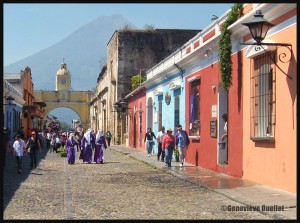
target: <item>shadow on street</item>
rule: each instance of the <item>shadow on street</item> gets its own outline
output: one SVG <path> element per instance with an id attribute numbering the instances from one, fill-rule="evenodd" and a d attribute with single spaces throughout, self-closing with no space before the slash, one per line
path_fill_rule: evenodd
<path id="1" fill-rule="evenodd" d="M 22 182 L 24 182 L 27 178 L 29 174 L 41 175 L 43 174 L 38 173 L 34 173 L 30 168 L 30 158 L 29 154 L 25 156 L 23 156 L 23 168 L 22 173 L 18 173 L 17 170 L 17 164 L 16 159 L 13 154 L 8 153 L 6 156 L 6 166 L 3 170 L 3 211 L 5 210 L 8 204 L 20 186 Z M 42 149 L 41 153 L 38 152 L 37 169 L 39 168 L 40 161 L 45 158 L 48 151 L 48 149 Z"/>

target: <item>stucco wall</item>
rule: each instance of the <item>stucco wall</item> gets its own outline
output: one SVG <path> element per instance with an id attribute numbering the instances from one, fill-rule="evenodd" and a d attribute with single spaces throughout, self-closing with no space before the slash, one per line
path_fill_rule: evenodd
<path id="1" fill-rule="evenodd" d="M 277 43 L 291 43 L 293 51 L 290 63 L 282 63 L 278 60 L 278 65 L 294 79 L 290 80 L 276 67 L 276 116 L 275 139 L 275 143 L 258 143 L 250 140 L 250 120 L 249 116 L 250 106 L 250 90 L 249 77 L 243 78 L 244 94 L 244 108 L 245 114 L 243 120 L 244 124 L 243 149 L 244 147 L 243 158 L 243 167 L 244 173 L 243 178 L 274 187 L 296 193 L 296 159 L 297 145 L 296 141 L 297 125 L 297 104 L 296 100 L 297 96 L 297 58 L 296 25 L 294 25 L 268 38 Z M 244 63 L 243 72 L 245 75 L 249 73 L 250 67 L 250 62 L 249 58 L 243 58 Z M 289 56 L 289 51 L 283 48 L 278 52 L 286 52 Z"/>

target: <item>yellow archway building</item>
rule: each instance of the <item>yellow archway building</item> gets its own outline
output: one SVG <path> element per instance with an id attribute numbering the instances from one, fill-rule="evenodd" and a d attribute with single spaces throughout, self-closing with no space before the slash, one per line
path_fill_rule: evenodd
<path id="1" fill-rule="evenodd" d="M 65 63 L 63 62 L 60 69 L 57 71 L 56 78 L 56 91 L 51 91 L 35 90 L 34 93 L 35 98 L 46 103 L 46 107 L 44 109 L 45 119 L 47 114 L 49 114 L 53 109 L 64 107 L 69 108 L 73 110 L 78 114 L 80 118 L 84 128 L 88 128 L 90 124 L 89 121 L 90 120 L 89 115 L 89 106 L 91 98 L 91 91 L 71 91 L 71 75 L 67 68 Z"/>

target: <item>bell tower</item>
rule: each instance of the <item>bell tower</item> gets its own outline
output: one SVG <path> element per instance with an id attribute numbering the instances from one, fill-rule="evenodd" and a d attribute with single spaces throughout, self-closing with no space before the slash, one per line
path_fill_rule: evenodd
<path id="1" fill-rule="evenodd" d="M 57 71 L 56 78 L 56 91 L 70 91 L 71 89 L 71 75 L 67 68 L 67 66 L 63 59 L 63 63 L 61 64 L 61 68 Z"/>
<path id="2" fill-rule="evenodd" d="M 69 99 L 69 95 L 71 90 L 71 75 L 67 68 L 67 66 L 63 58 L 63 61 L 60 68 L 57 72 L 56 77 L 56 91 L 60 92 L 59 93 L 59 100 L 63 100 L 61 101 L 67 100 Z"/>

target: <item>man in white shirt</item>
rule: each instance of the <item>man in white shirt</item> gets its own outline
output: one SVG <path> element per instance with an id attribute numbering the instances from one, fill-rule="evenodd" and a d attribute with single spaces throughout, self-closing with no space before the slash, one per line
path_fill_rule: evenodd
<path id="1" fill-rule="evenodd" d="M 158 132 L 157 136 L 158 148 L 157 159 L 159 162 L 160 156 L 161 154 L 161 161 L 164 162 L 165 153 L 163 149 L 162 148 L 162 144 L 163 138 L 166 134 L 165 131 L 165 127 L 163 126 L 162 125 L 161 130 L 162 131 Z"/>
<path id="2" fill-rule="evenodd" d="M 24 141 L 22 140 L 20 135 L 18 134 L 17 133 L 14 144 L 13 145 L 14 151 L 14 155 L 16 158 L 18 169 L 18 173 L 21 173 L 22 169 L 22 159 L 24 151 L 26 146 Z"/>

